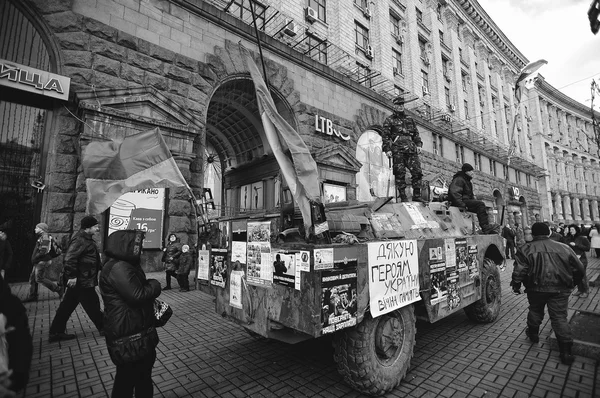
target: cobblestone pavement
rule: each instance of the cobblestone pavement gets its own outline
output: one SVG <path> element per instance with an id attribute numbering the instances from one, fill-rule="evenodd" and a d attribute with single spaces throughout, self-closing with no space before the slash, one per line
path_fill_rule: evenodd
<path id="1" fill-rule="evenodd" d="M 294 345 L 253 338 L 240 327 L 215 314 L 213 298 L 199 291 L 181 293 L 175 288 L 160 295 L 173 307 L 174 315 L 166 326 L 159 330 L 160 342 L 153 374 L 156 397 L 357 397 L 362 396 L 348 387 L 336 371 L 330 339 L 324 338 Z M 598 361 L 578 356 L 572 366 L 561 365 L 557 351 L 550 350 L 549 337 L 552 331 L 546 315 L 539 344 L 530 344 L 524 333 L 527 304 L 526 295 L 512 295 L 509 286 L 512 263 L 508 260 L 508 267 L 502 273 L 502 309 L 499 317 L 493 324 L 476 324 L 469 321 L 462 311 L 434 324 L 418 322 L 416 344 L 410 370 L 401 384 L 388 397 L 600 397 L 600 372 Z M 110 395 L 115 371 L 103 341 L 80 305 L 69 321 L 67 332 L 78 334 L 75 340 L 51 344 L 47 343 L 49 326 L 59 303 L 57 295 L 40 286 L 40 301 L 26 304 L 34 338 L 34 357 L 29 385 L 25 397 L 105 397 Z M 570 307 L 600 312 L 600 289 L 594 286 L 588 299 L 571 298 Z M 27 284 L 14 284 L 13 289 L 22 300 L 27 294 Z M 600 269 L 600 258 L 591 258 L 588 272 L 597 274 Z M 147 276 L 164 281 L 163 273 L 154 273 Z"/>

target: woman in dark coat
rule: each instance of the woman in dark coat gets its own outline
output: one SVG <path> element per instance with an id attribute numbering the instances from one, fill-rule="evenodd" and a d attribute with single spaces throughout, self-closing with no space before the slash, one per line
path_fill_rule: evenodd
<path id="1" fill-rule="evenodd" d="M 170 233 L 167 239 L 167 244 L 163 251 L 162 262 L 164 263 L 166 275 L 166 285 L 163 290 L 171 290 L 171 277 L 177 278 L 177 270 L 179 266 L 179 261 L 181 254 L 181 246 L 179 238 L 173 233 Z"/>
<path id="2" fill-rule="evenodd" d="M 140 263 L 144 232 L 137 230 L 121 230 L 113 233 L 107 239 L 105 249 L 107 260 L 101 272 L 99 284 L 104 304 L 104 331 L 109 354 L 117 369 L 112 392 L 112 398 L 132 397 L 134 390 L 136 398 L 153 397 L 152 370 L 156 357 L 156 349 L 159 339 L 155 328 L 154 301 L 161 293 L 160 283 L 154 279 L 147 279 Z"/>
<path id="3" fill-rule="evenodd" d="M 590 250 L 590 243 L 587 237 L 582 234 L 580 229 L 577 225 L 573 224 L 569 226 L 569 234 L 565 238 L 564 242 L 572 248 L 584 266 L 584 270 L 587 270 L 588 260 L 587 262 L 586 252 Z M 583 298 L 587 298 L 589 294 L 588 291 L 589 290 L 587 276 L 585 273 L 581 281 L 578 285 L 578 291 L 572 294 Z"/>

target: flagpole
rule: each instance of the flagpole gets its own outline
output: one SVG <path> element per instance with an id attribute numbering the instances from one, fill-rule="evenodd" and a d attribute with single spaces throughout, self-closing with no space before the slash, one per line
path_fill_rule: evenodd
<path id="1" fill-rule="evenodd" d="M 250 10 L 252 15 L 254 27 L 255 29 L 255 34 L 259 51 L 264 77 L 265 82 L 268 89 L 269 85 L 263 54 L 261 41 L 259 37 L 259 31 L 257 26 L 255 10 L 254 11 L 253 1 L 255 0 L 249 0 L 250 6 Z"/>

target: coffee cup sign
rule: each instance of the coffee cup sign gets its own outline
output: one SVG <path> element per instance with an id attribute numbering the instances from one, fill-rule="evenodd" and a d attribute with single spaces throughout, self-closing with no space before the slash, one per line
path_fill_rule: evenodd
<path id="1" fill-rule="evenodd" d="M 144 249 L 158 249 L 162 248 L 162 239 L 164 212 L 165 192 L 165 188 L 149 188 L 126 193 L 119 198 L 110 208 L 109 215 L 108 236 L 117 230 L 130 229 L 136 229 L 145 231 Z"/>
<path id="2" fill-rule="evenodd" d="M 416 240 L 404 240 L 400 241 L 373 242 L 368 244 L 368 276 L 370 303 L 370 310 L 373 317 L 385 314 L 420 300 L 419 289 L 418 249 Z"/>

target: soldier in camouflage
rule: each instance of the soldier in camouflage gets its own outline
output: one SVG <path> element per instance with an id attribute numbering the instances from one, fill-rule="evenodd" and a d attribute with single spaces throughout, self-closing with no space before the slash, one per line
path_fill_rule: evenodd
<path id="1" fill-rule="evenodd" d="M 383 129 L 382 139 L 383 143 L 382 148 L 385 153 L 393 160 L 393 171 L 395 178 L 396 186 L 400 200 L 404 203 L 408 201 L 405 190 L 407 185 L 406 182 L 406 169 L 409 168 L 411 175 L 411 183 L 413 190 L 412 200 L 422 202 L 421 193 L 422 173 L 419 155 L 423 144 L 414 120 L 406 115 L 404 109 L 405 99 L 401 96 L 394 98 L 395 108 L 393 114 L 385 119 Z"/>

